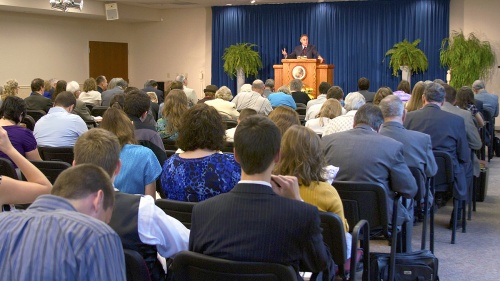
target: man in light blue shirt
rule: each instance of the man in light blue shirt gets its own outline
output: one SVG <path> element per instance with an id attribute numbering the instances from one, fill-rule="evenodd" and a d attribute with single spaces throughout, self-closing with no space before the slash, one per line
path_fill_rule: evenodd
<path id="1" fill-rule="evenodd" d="M 69 147 L 73 146 L 79 136 L 88 130 L 86 124 L 80 116 L 71 113 L 76 103 L 76 99 L 71 92 L 66 91 L 58 94 L 55 101 L 55 106 L 35 124 L 34 132 L 33 133 L 37 142 L 38 146 L 57 147 Z"/>

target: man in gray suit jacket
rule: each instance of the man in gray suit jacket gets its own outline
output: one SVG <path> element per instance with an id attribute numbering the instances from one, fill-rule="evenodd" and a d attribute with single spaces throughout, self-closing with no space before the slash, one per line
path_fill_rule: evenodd
<path id="1" fill-rule="evenodd" d="M 329 135 L 322 138 L 322 143 L 328 164 L 336 166 L 340 168 L 335 180 L 342 181 L 359 181 L 379 183 L 386 188 L 388 199 L 388 221 L 391 221 L 394 193 L 396 192 L 407 198 L 413 198 L 417 192 L 416 182 L 405 162 L 403 151 L 403 144 L 390 138 L 377 133 L 383 121 L 382 113 L 379 107 L 371 104 L 366 104 L 359 108 L 354 117 L 354 129 Z M 398 212 L 398 226 L 404 222 L 413 222 L 413 212 L 408 211 L 400 202 Z"/>
<path id="2" fill-rule="evenodd" d="M 432 150 L 432 145 L 430 136 L 420 132 L 404 129 L 403 122 L 406 117 L 406 112 L 403 104 L 400 98 L 395 95 L 389 95 L 380 102 L 379 106 L 384 117 L 384 122 L 379 132 L 380 134 L 396 140 L 402 143 L 404 147 L 404 153 L 405 161 L 408 166 L 418 168 L 427 178 L 434 176 L 437 171 L 437 165 Z"/>
<path id="3" fill-rule="evenodd" d="M 189 250 L 211 256 L 231 260 L 278 263 L 292 266 L 296 270 L 298 280 L 303 280 L 299 275 L 299 264 L 304 265 L 314 272 L 323 272 L 324 276 L 323 280 L 333 280 L 335 273 L 334 264 L 322 238 L 318 209 L 311 205 L 301 202 L 297 178 L 292 176 L 272 176 L 272 171 L 280 156 L 280 132 L 274 123 L 264 116 L 254 115 L 241 121 L 235 132 L 235 160 L 241 164 L 241 180 L 230 192 L 221 194 L 199 203 L 193 208 L 192 223 L 189 242 Z"/>
<path id="4" fill-rule="evenodd" d="M 128 84 L 124 79 L 120 78 L 114 78 L 110 81 L 109 85 L 113 85 L 113 84 L 117 85 L 114 88 L 106 90 L 107 91 L 102 92 L 101 96 L 102 100 L 101 105 L 104 106 L 110 106 L 110 102 L 113 97 L 114 96 L 118 94 L 122 94 L 124 91 L 128 86 Z M 116 82 L 112 81 L 115 80 Z"/>
<path id="5" fill-rule="evenodd" d="M 456 199 L 463 200 L 467 200 L 468 192 L 465 175 L 467 165 L 471 160 L 471 151 L 468 145 L 466 134 L 464 119 L 454 114 L 441 110 L 441 108 L 444 102 L 445 90 L 442 85 L 433 82 L 425 86 L 423 97 L 422 96 L 424 107 L 418 110 L 408 113 L 403 125 L 408 129 L 422 132 L 430 135 L 432 142 L 433 150 L 444 151 L 451 155 L 454 167 L 455 177 L 455 187 L 453 191 L 453 195 Z"/>

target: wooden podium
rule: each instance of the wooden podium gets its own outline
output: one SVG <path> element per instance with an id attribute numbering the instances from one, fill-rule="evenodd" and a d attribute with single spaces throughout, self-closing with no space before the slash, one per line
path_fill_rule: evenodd
<path id="1" fill-rule="evenodd" d="M 282 59 L 282 64 L 278 65 L 273 65 L 274 71 L 275 89 L 277 89 L 283 85 L 289 85 L 290 81 L 294 79 L 301 79 L 304 85 L 304 88 L 313 88 L 312 94 L 315 98 L 318 94 L 318 87 L 321 82 L 327 82 L 333 85 L 334 79 L 334 64 L 321 64 L 319 59 Z"/>

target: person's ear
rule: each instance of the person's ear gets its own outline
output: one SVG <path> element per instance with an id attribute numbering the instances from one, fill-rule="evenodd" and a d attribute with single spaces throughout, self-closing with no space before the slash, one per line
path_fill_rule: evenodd
<path id="1" fill-rule="evenodd" d="M 407 112 L 407 111 L 408 110 L 404 109 L 402 117 L 402 121 L 404 122 L 406 118 Z"/>
<path id="2" fill-rule="evenodd" d="M 104 194 L 102 190 L 98 190 L 97 192 L 93 194 L 94 198 L 93 197 L 92 204 L 93 212 L 97 214 L 103 208 Z"/>
<path id="3" fill-rule="evenodd" d="M 279 150 L 276 155 L 275 154 L 274 161 L 275 163 L 279 163 L 281 156 L 281 151 Z"/>
<path id="4" fill-rule="evenodd" d="M 238 154 L 237 154 L 235 149 L 233 146 L 233 152 L 235 161 L 239 164 L 241 165 L 241 162 L 240 162 Z"/>

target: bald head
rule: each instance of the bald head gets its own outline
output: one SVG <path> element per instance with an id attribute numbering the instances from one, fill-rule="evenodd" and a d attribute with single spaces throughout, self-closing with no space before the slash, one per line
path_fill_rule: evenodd
<path id="1" fill-rule="evenodd" d="M 252 84 L 252 90 L 261 94 L 261 96 L 264 91 L 265 87 L 265 86 L 264 82 L 262 80 L 259 79 L 255 80 L 254 80 Z"/>

